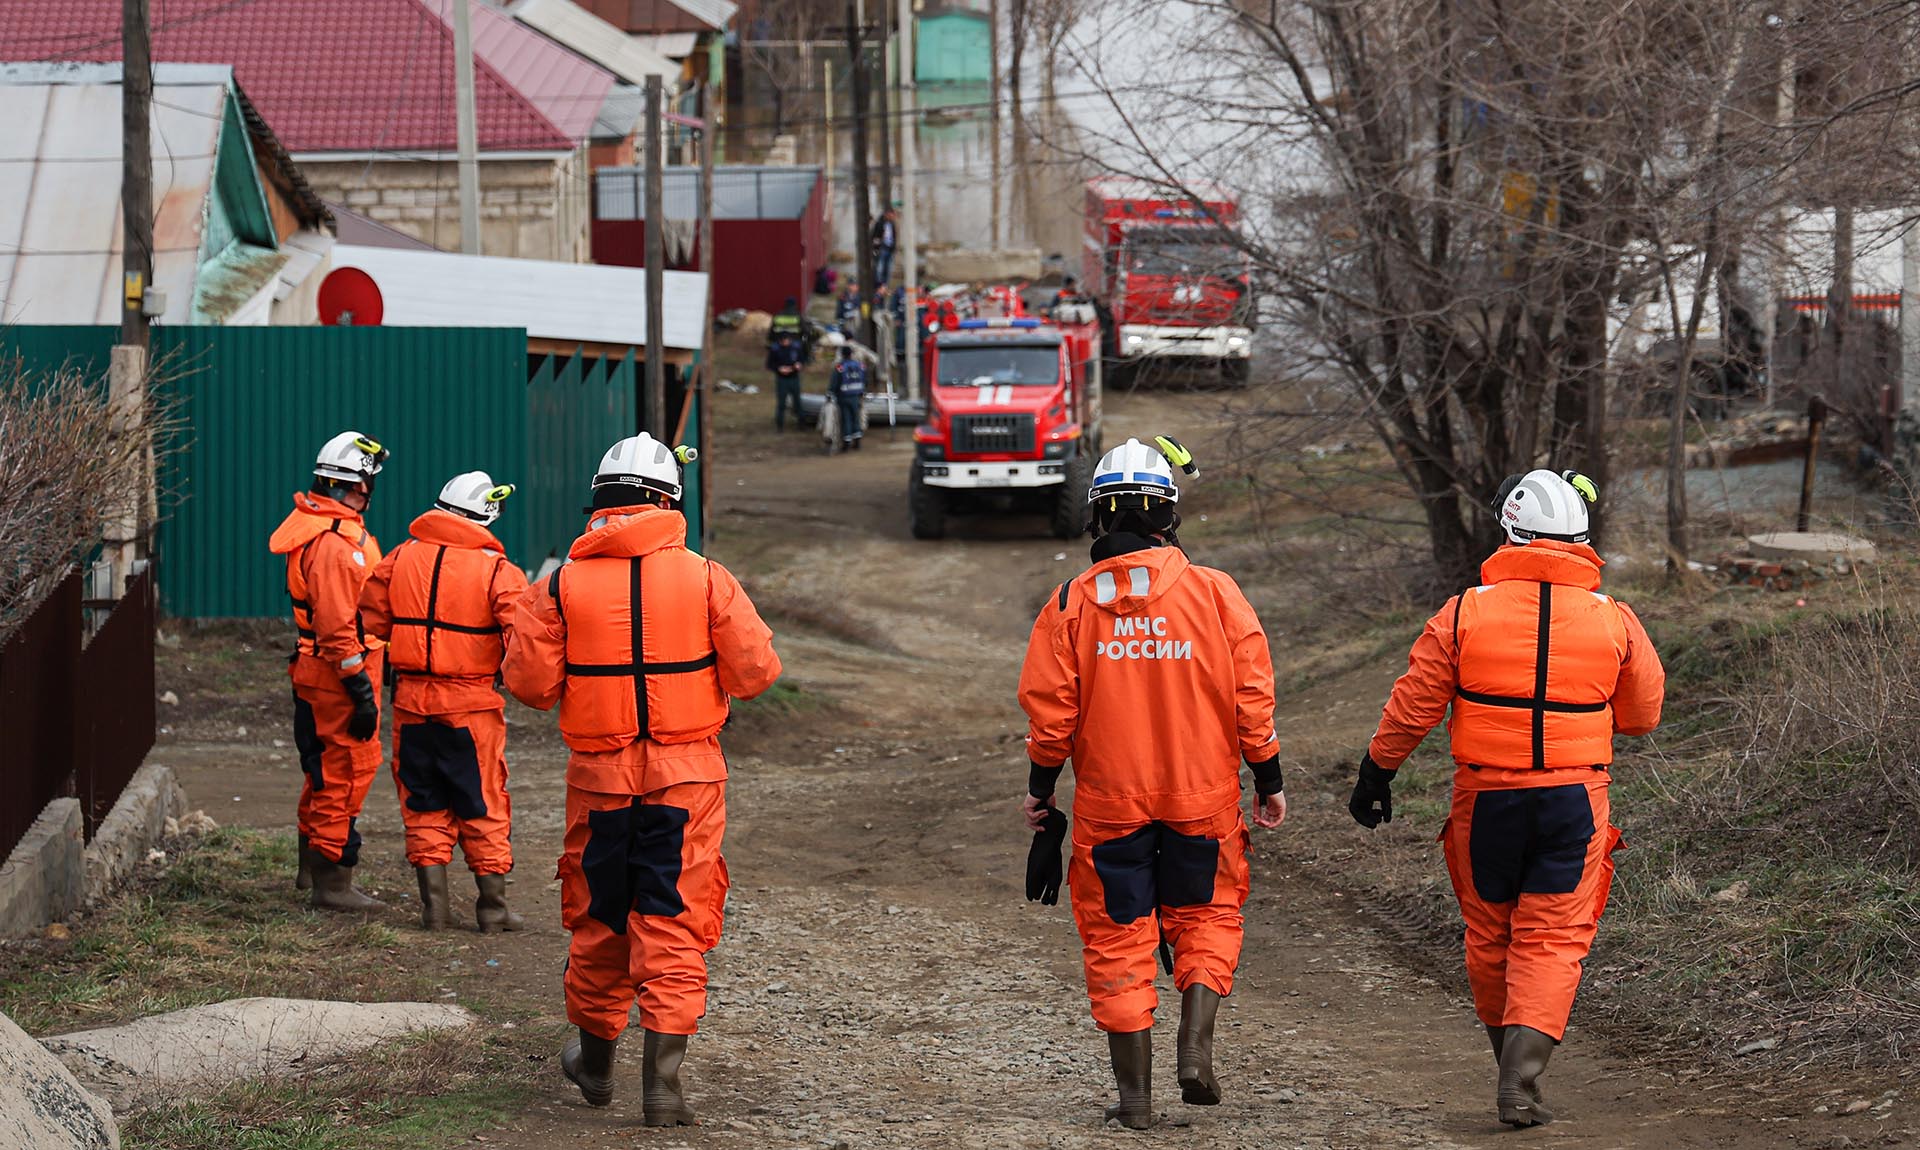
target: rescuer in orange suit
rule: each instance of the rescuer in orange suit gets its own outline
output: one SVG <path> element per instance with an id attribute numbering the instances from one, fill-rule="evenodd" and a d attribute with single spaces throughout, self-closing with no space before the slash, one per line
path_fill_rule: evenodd
<path id="1" fill-rule="evenodd" d="M 1504 483 L 1493 507 L 1508 541 L 1482 567 L 1483 584 L 1451 599 L 1427 622 L 1360 766 L 1349 811 L 1366 828 L 1392 819 L 1390 784 L 1396 770 L 1448 712 L 1456 770 L 1450 815 L 1440 837 L 1465 924 L 1466 963 L 1473 996 L 1499 1064 L 1496 1099 L 1500 1120 L 1518 1127 L 1551 1122 L 1536 1082 L 1565 1030 L 1585 960 L 1608 896 L 1621 834 L 1611 825 L 1608 786 L 1614 734 L 1645 735 L 1660 723 L 1665 671 L 1646 632 L 1629 607 L 1599 592 L 1602 561 L 1588 543 L 1589 503 L 1598 498 L 1592 482 L 1574 473 L 1537 470 Z"/>
<path id="2" fill-rule="evenodd" d="M 1273 722 L 1275 686 L 1266 636 L 1254 611 L 1229 575 L 1190 563 L 1176 540 L 1178 490 L 1169 462 L 1193 473 L 1192 456 L 1175 441 L 1162 437 L 1153 447 L 1131 439 L 1098 462 L 1090 491 L 1094 565 L 1050 596 L 1034 625 L 1018 689 L 1029 722 L 1030 791 L 1023 804 L 1029 827 L 1044 835 L 1066 833 L 1053 796 L 1064 762 L 1073 759 L 1075 780 L 1069 884 L 1094 1020 L 1107 1037 L 1120 1102 L 1106 1113 L 1132 1129 L 1152 1125 L 1151 1080 L 1156 946 L 1171 944 L 1173 981 L 1182 994 L 1177 1076 L 1186 1103 L 1216 1105 L 1222 1096 L 1212 1068 L 1213 1028 L 1220 999 L 1232 992 L 1243 936 L 1242 908 L 1249 894 L 1248 831 L 1240 810 L 1242 758 L 1253 768 L 1256 824 L 1276 828 L 1287 812 Z"/>
<path id="3" fill-rule="evenodd" d="M 591 1106 L 610 1104 L 615 1046 L 636 1003 L 643 1030 L 643 1115 L 649 1127 L 694 1123 L 678 1078 L 688 1041 L 706 1010 L 706 954 L 719 940 L 728 881 L 722 853 L 727 766 L 716 737 L 728 717 L 729 698 L 752 699 L 773 684 L 782 669 L 768 629 L 731 573 L 687 548 L 685 519 L 673 506 L 683 494 L 680 462 L 695 458 L 690 448 L 670 449 L 644 433 L 613 445 L 593 479 L 587 532 L 572 544 L 567 563 L 533 584 L 516 605 L 503 670 L 508 688 L 536 709 L 560 706 L 559 727 L 569 750 L 564 851 L 559 863 L 564 926 L 572 933 L 564 983 L 569 1018 L 580 1031 L 561 1053 L 561 1067 Z"/>
<path id="4" fill-rule="evenodd" d="M 481 933 L 520 929 L 525 923 L 506 903 L 506 876 L 513 867 L 504 703 L 496 688 L 511 611 L 528 584 L 489 529 L 513 489 L 478 471 L 458 475 L 444 486 L 434 507 L 412 521 L 409 538 L 378 563 L 360 595 L 360 610 L 366 633 L 387 641 L 388 668 L 395 677 L 393 771 L 405 827 L 407 857 L 418 877 L 423 927 L 433 931 L 451 925 L 447 869 L 458 841 L 476 880 L 476 923 Z"/>
<path id="5" fill-rule="evenodd" d="M 355 823 L 381 761 L 378 692 L 382 669 L 382 642 L 361 631 L 357 607 L 362 585 L 381 558 L 379 545 L 362 520 L 388 452 L 375 441 L 350 430 L 330 438 L 318 455 L 310 491 L 294 494 L 294 509 L 271 535 L 270 552 L 286 557 L 285 577 L 297 633 L 296 652 L 289 664 L 294 696 L 294 740 L 305 776 L 298 812 L 301 871 L 297 885 L 311 888 L 311 905 L 327 909 L 359 911 L 383 909 L 383 905 L 352 886 L 352 868 L 357 865 L 361 841 Z"/>

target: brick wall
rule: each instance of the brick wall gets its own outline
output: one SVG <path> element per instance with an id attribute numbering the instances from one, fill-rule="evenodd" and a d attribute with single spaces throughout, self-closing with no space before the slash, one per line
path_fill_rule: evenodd
<path id="1" fill-rule="evenodd" d="M 482 255 L 581 262 L 590 260 L 590 187 L 588 150 L 584 147 L 560 159 L 493 160 L 483 157 L 479 165 Z M 446 251 L 460 250 L 457 162 L 419 159 L 335 160 L 307 158 L 296 160 L 318 195 Z"/>

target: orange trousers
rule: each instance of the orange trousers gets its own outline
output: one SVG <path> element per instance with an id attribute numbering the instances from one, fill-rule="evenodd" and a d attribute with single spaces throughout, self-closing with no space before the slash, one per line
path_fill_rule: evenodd
<path id="1" fill-rule="evenodd" d="M 1466 966 L 1478 1016 L 1488 1026 L 1526 1025 L 1559 1040 L 1564 1034 L 1587 957 L 1608 898 L 1614 871 L 1612 853 L 1621 845 L 1619 831 L 1611 825 L 1606 775 L 1588 783 L 1530 788 L 1454 791 L 1450 815 L 1440 837 L 1465 926 Z"/>
<path id="2" fill-rule="evenodd" d="M 512 870 L 510 797 L 504 748 L 506 728 L 503 711 L 493 708 L 452 714 L 424 715 L 394 706 L 393 771 L 405 827 L 406 855 L 415 867 L 448 865 L 457 841 L 472 872 L 478 875 L 505 874 Z"/>
<path id="3" fill-rule="evenodd" d="M 707 953 L 719 942 L 729 882 L 721 847 L 725 826 L 725 782 L 693 782 L 673 785 L 641 795 L 612 794 L 567 787 L 565 848 L 559 864 L 564 925 L 571 933 L 564 987 L 569 1021 L 607 1040 L 617 1038 L 627 1026 L 630 1007 L 637 1004 L 642 1027 L 665 1034 L 695 1034 L 707 1006 Z"/>
<path id="4" fill-rule="evenodd" d="M 1173 949 L 1175 986 L 1183 992 L 1197 982 L 1227 996 L 1232 990 L 1243 941 L 1243 907 L 1249 894 L 1248 831 L 1237 806 L 1205 820 L 1148 823 L 1116 826 L 1074 819 L 1069 878 L 1073 914 L 1083 943 L 1083 963 L 1093 1018 L 1103 1031 L 1126 1033 L 1150 1028 L 1158 999 L 1155 983 L 1156 952 L 1163 936 Z"/>
<path id="5" fill-rule="evenodd" d="M 309 846 L 327 859 L 348 867 L 357 865 L 361 840 L 355 823 L 381 764 L 382 748 L 378 733 L 364 741 L 353 740 L 347 731 L 354 705 L 342 687 L 303 679 L 294 683 L 294 742 L 305 777 L 297 811 L 297 831 L 309 840 Z M 368 668 L 377 689 L 382 671 L 376 654 L 368 656 Z"/>

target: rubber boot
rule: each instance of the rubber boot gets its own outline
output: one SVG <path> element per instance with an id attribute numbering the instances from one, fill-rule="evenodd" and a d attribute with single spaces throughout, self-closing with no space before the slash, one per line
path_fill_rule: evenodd
<path id="1" fill-rule="evenodd" d="M 1523 1025 L 1507 1026 L 1502 1046 L 1497 1093 L 1497 1103 L 1501 1122 L 1518 1127 L 1545 1125 L 1553 1120 L 1553 1114 L 1542 1102 L 1537 1080 L 1546 1068 L 1556 1041 L 1543 1032 Z"/>
<path id="2" fill-rule="evenodd" d="M 478 894 L 475 905 L 477 928 L 482 933 L 522 930 L 525 925 L 524 917 L 508 909 L 505 896 L 506 878 L 505 874 L 475 875 Z"/>
<path id="3" fill-rule="evenodd" d="M 1106 1108 L 1107 1119 L 1116 1119 L 1125 1127 L 1132 1129 L 1147 1129 L 1153 1124 L 1154 1118 L 1151 1101 L 1152 1035 L 1151 1029 L 1125 1033 L 1108 1032 L 1109 1050 L 1119 1096 L 1117 1103 Z"/>
<path id="4" fill-rule="evenodd" d="M 327 859 L 316 851 L 309 850 L 309 864 L 312 875 L 310 906 L 322 909 L 352 912 L 372 912 L 386 909 L 386 905 L 361 891 L 352 884 L 353 869 Z"/>
<path id="5" fill-rule="evenodd" d="M 309 836 L 302 834 L 298 836 L 298 866 L 296 878 L 296 890 L 309 890 L 313 886 L 309 854 Z"/>
<path id="6" fill-rule="evenodd" d="M 1184 1102 L 1193 1105 L 1217 1105 L 1222 1098 L 1213 1070 L 1213 1041 L 1216 1016 L 1221 997 L 1219 993 L 1204 985 L 1194 984 L 1183 993 L 1177 1048 L 1177 1075 Z"/>
<path id="7" fill-rule="evenodd" d="M 685 1101 L 679 1076 L 688 1043 L 688 1036 L 645 1030 L 643 1050 L 643 1125 L 650 1127 L 664 1127 L 696 1124 L 695 1112 Z"/>
<path id="8" fill-rule="evenodd" d="M 577 1036 L 563 1048 L 560 1058 L 562 1071 L 580 1090 L 584 1100 L 592 1107 L 605 1107 L 611 1103 L 614 1091 L 613 1064 L 617 1039 L 601 1038 L 581 1028 Z"/>
<path id="9" fill-rule="evenodd" d="M 1502 1056 L 1506 1027 L 1486 1025 L 1485 1028 L 1491 1044 L 1497 1064 Z"/>
<path id="10" fill-rule="evenodd" d="M 448 889 L 448 868 L 446 863 L 434 866 L 418 866 L 414 868 L 418 880 L 423 928 L 430 931 L 448 929 L 450 925 L 450 897 Z"/>

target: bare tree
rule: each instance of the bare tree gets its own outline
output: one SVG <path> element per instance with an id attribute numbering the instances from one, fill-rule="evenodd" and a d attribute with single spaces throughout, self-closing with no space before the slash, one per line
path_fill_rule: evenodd
<path id="1" fill-rule="evenodd" d="M 69 369 L 30 374 L 15 360 L 0 363 L 0 637 L 2 641 L 100 539 L 103 519 L 131 491 L 144 493 L 149 443 L 143 436 L 120 434 L 125 425 L 142 425 L 163 439 L 169 427 L 143 396 L 138 413 L 108 401 L 105 381 Z"/>

